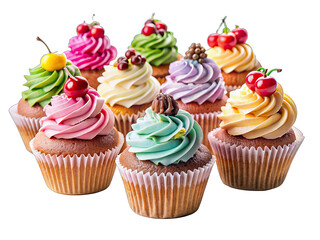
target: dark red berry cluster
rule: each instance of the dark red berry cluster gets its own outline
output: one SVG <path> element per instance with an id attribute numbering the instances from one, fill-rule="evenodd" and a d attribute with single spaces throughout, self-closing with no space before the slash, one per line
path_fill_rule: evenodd
<path id="1" fill-rule="evenodd" d="M 145 24 L 142 30 L 142 34 L 145 34 L 143 35 L 148 36 L 154 33 L 159 34 L 162 36 L 164 35 L 167 30 L 167 28 L 166 24 L 163 23 L 158 20 L 156 20 L 153 18 L 154 16 L 154 12 L 152 16 L 152 17 L 145 22 Z"/>
<path id="2" fill-rule="evenodd" d="M 199 63 L 203 63 L 205 58 L 207 57 L 207 54 L 204 52 L 206 51 L 204 47 L 202 47 L 200 43 L 194 44 L 196 43 L 192 43 L 188 50 L 185 54 L 186 54 L 185 59 L 195 60 L 199 62 Z"/>
<path id="3" fill-rule="evenodd" d="M 120 70 L 124 70 L 128 69 L 129 65 L 129 59 L 130 59 L 132 64 L 135 65 L 140 65 L 145 63 L 146 62 L 146 58 L 140 54 L 136 53 L 134 49 L 130 49 L 126 51 L 125 56 L 126 57 L 119 57 L 117 61 L 117 68 Z"/>

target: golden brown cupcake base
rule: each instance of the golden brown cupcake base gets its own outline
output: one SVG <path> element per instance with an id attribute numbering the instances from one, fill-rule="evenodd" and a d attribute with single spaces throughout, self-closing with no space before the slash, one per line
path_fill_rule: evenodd
<path id="1" fill-rule="evenodd" d="M 89 86 L 90 86 L 95 89 L 97 89 L 98 85 L 100 84 L 97 79 L 98 77 L 102 76 L 103 72 L 104 72 L 104 68 L 103 68 L 99 70 L 80 70 L 82 76 L 86 78 L 88 80 Z"/>
<path id="2" fill-rule="evenodd" d="M 45 117 L 45 113 L 42 106 L 38 104 L 35 104 L 35 105 L 31 107 L 27 101 L 23 99 L 19 99 L 21 100 L 18 103 L 17 110 L 18 114 L 19 114 L 26 117 L 33 118 L 40 118 Z"/>
<path id="3" fill-rule="evenodd" d="M 168 74 L 169 76 L 169 68 L 170 64 L 163 64 L 165 65 L 155 66 L 151 65 L 153 70 L 153 72 L 152 76 L 158 79 L 158 80 L 162 85 L 166 80 L 165 78 Z M 178 54 L 178 57 L 176 61 L 177 61 L 183 58 L 184 57 L 180 54 Z"/>
<path id="4" fill-rule="evenodd" d="M 257 67 L 256 65 L 252 70 L 248 71 L 241 72 L 239 73 L 234 71 L 230 73 L 226 73 L 222 70 L 221 72 L 225 83 L 225 85 L 238 86 L 242 86 L 245 82 L 246 77 L 250 72 L 255 70 L 261 67 L 261 65 L 258 61 Z"/>
<path id="5" fill-rule="evenodd" d="M 129 151 L 130 146 L 127 147 L 122 153 L 119 158 L 120 164 L 124 167 L 131 170 L 145 173 L 149 172 L 151 175 L 155 173 L 159 174 L 164 173 L 164 174 L 178 172 L 178 173 L 182 172 L 186 172 L 190 170 L 196 169 L 205 165 L 210 162 L 212 156 L 208 148 L 203 145 L 201 145 L 197 152 L 194 155 L 194 156 L 185 163 L 181 162 L 177 164 L 173 164 L 166 166 L 160 165 L 162 164 L 157 165 L 152 162 L 148 160 L 144 161 L 140 161 L 136 156 L 136 154 Z"/>
<path id="6" fill-rule="evenodd" d="M 115 128 L 108 135 L 102 136 L 97 136 L 91 140 L 71 139 L 64 139 L 48 138 L 42 131 L 38 132 L 33 142 L 34 149 L 42 153 L 53 155 L 55 154 L 64 156 L 69 155 L 76 155 L 80 156 L 82 154 L 86 155 L 90 154 L 92 155 L 96 153 L 104 152 L 117 146 L 119 139 L 119 135 Z"/>
<path id="7" fill-rule="evenodd" d="M 294 128 L 294 130 L 291 129 L 287 134 L 278 139 L 270 140 L 260 138 L 255 140 L 246 140 L 241 137 L 230 136 L 225 130 L 216 129 L 209 134 L 209 139 L 215 156 L 220 177 L 224 184 L 233 188 L 248 190 L 259 191 L 272 189 L 278 187 L 284 182 L 292 161 L 304 138 L 302 134 L 298 129 Z"/>

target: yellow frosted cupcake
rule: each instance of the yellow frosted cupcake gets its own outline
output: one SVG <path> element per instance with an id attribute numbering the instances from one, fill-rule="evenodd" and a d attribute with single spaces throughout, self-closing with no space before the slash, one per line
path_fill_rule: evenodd
<path id="1" fill-rule="evenodd" d="M 225 22 L 226 16 L 222 21 L 219 28 L 216 33 L 209 35 L 208 39 L 208 43 L 211 48 L 207 50 L 207 56 L 215 61 L 222 71 L 222 75 L 224 79 L 227 91 L 229 92 L 236 89 L 241 87 L 245 83 L 245 79 L 247 75 L 253 70 L 257 69 L 262 66 L 257 60 L 255 55 L 250 45 L 246 43 L 248 35 L 246 30 L 237 26 L 234 30 L 230 31 Z M 224 26 L 223 33 L 219 34 L 218 31 L 223 24 Z"/>
<path id="2" fill-rule="evenodd" d="M 156 95 L 160 92 L 160 85 L 156 78 L 152 77 L 152 68 L 148 62 L 147 64 L 145 57 L 135 53 L 134 50 L 128 50 L 126 53 L 127 58 L 123 57 L 119 58 L 114 66 L 109 65 L 104 67 L 104 71 L 103 75 L 97 79 L 101 83 L 98 87 L 98 91 L 101 96 L 105 98 L 105 104 L 107 104 L 113 112 L 115 116 L 115 125 L 117 129 L 125 135 L 131 130 L 131 126 L 138 118 L 143 116 L 145 109 L 151 106 L 151 104 Z"/>

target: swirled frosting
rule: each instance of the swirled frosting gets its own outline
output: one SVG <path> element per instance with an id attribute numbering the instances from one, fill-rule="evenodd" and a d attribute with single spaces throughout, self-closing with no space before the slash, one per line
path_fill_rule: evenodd
<path id="1" fill-rule="evenodd" d="M 68 74 L 64 68 L 60 70 L 51 72 L 44 69 L 39 65 L 31 69 L 29 69 L 30 75 L 26 75 L 24 76 L 27 81 L 24 85 L 30 89 L 22 92 L 22 98 L 28 101 L 29 105 L 32 106 L 38 103 L 43 107 L 50 103 L 51 97 L 58 94 L 63 91 L 65 81 L 69 78 Z M 71 62 L 67 62 L 66 67 L 70 73 L 74 76 L 80 76 L 80 72 L 78 68 L 74 66 Z"/>
<path id="2" fill-rule="evenodd" d="M 142 65 L 137 65 L 129 64 L 128 69 L 124 70 L 118 70 L 117 67 L 111 66 L 105 66 L 105 71 L 102 76 L 97 79 L 101 83 L 98 87 L 98 91 L 101 96 L 105 98 L 105 102 L 111 106 L 113 106 L 116 104 L 129 108 L 134 105 L 140 105 L 153 102 L 152 101 L 155 97 L 160 91 L 160 85 L 157 79 L 152 76 L 152 67 L 147 62 Z"/>
<path id="3" fill-rule="evenodd" d="M 220 47 L 214 47 L 210 49 L 206 52 L 209 58 L 213 59 L 217 64 L 225 73 L 229 73 L 233 71 L 238 72 L 248 71 L 253 70 L 258 63 L 255 55 L 251 47 L 245 43 L 241 43 L 243 44 L 238 44 L 230 50 L 230 49 L 225 50 Z"/>
<path id="4" fill-rule="evenodd" d="M 102 38 L 95 38 L 90 35 L 90 32 L 86 32 L 88 33 L 80 34 L 70 39 L 69 44 L 70 51 L 66 51 L 65 53 L 68 59 L 74 63 L 79 69 L 84 70 L 89 70 L 102 69 L 104 65 L 108 65 L 112 60 L 116 58 L 117 52 L 116 48 L 113 46 L 111 46 L 109 38 L 106 35 Z"/>
<path id="5" fill-rule="evenodd" d="M 176 164 L 180 162 L 186 162 L 193 156 L 200 146 L 202 141 L 203 135 L 202 130 L 199 125 L 187 111 L 179 110 L 178 114 L 174 116 L 168 116 L 161 114 L 154 113 L 150 108 L 148 108 L 144 117 L 137 120 L 137 123 L 132 125 L 133 131 L 129 132 L 126 138 L 127 144 L 131 146 L 129 149 L 130 152 L 134 152 L 139 160 L 149 160 L 158 165 L 159 163 L 166 166 L 172 164 Z"/>
<path id="6" fill-rule="evenodd" d="M 157 66 L 170 63 L 176 60 L 178 56 L 178 49 L 176 45 L 176 40 L 173 36 L 173 32 L 165 32 L 163 36 L 159 34 L 153 34 L 146 36 L 143 34 L 139 34 L 135 36 L 131 44 L 130 48 L 134 48 L 137 52 L 146 57 L 147 61 L 152 65 Z"/>
<path id="7" fill-rule="evenodd" d="M 52 137 L 66 139 L 78 139 L 89 140 L 98 135 L 106 135 L 113 129 L 114 121 L 114 117 L 112 112 L 104 103 L 104 99 L 100 97 L 98 93 L 91 88 L 84 97 L 70 98 L 63 94 L 54 96 L 51 101 L 51 105 L 47 105 L 44 109 L 47 117 L 42 118 L 40 122 L 41 126 L 40 131 L 43 131 L 47 137 L 51 138 Z"/>
<path id="8" fill-rule="evenodd" d="M 180 100 L 184 103 L 196 102 L 200 105 L 207 101 L 212 102 L 221 99 L 224 95 L 225 89 L 221 71 L 215 62 L 211 59 L 205 58 L 203 63 L 201 64 L 196 61 L 192 61 L 188 59 L 182 59 L 178 61 L 171 63 L 169 67 L 169 71 L 170 75 L 166 77 L 166 82 L 161 86 L 162 92 L 173 96 L 175 100 L 182 99 Z"/>
<path id="9" fill-rule="evenodd" d="M 276 91 L 270 96 L 261 97 L 255 92 L 251 90 L 244 84 L 240 89 L 230 92 L 230 96 L 225 107 L 222 107 L 222 113 L 218 116 L 222 121 L 220 127 L 227 130 L 229 134 L 237 136 L 240 135 L 248 139 L 254 139 L 260 137 L 267 139 L 274 139 L 282 136 L 290 130 L 296 120 L 297 114 L 296 105 L 290 97 L 283 93 L 282 86 L 278 83 Z"/>

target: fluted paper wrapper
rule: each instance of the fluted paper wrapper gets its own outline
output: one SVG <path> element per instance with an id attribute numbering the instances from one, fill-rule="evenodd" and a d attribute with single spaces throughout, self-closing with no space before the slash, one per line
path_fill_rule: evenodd
<path id="1" fill-rule="evenodd" d="M 292 143 L 287 145 L 269 148 L 267 146 L 263 149 L 260 147 L 256 149 L 252 147 L 251 148 L 233 145 L 231 145 L 215 138 L 215 133 L 220 129 L 217 129 L 209 133 L 209 140 L 216 158 L 218 170 L 223 183 L 234 188 L 246 190 L 266 190 L 275 188 L 281 185 L 284 181 L 290 167 L 292 161 L 304 138 L 303 135 L 297 128 L 293 128 L 297 139 Z"/>
<path id="2" fill-rule="evenodd" d="M 33 139 L 30 143 L 32 151 L 38 163 L 45 181 L 48 187 L 55 192 L 63 194 L 72 195 L 88 194 L 101 191 L 107 188 L 110 184 L 114 174 L 115 168 L 115 160 L 124 142 L 123 135 L 119 132 L 119 142 L 117 146 L 104 152 L 86 155 L 83 154 L 79 156 L 75 155 L 69 155 L 65 156 L 59 155 L 52 155 L 39 152 L 33 148 Z"/>
<path id="3" fill-rule="evenodd" d="M 119 171 L 123 181 L 129 204 L 132 210 L 136 213 L 143 216 L 154 218 L 174 218 L 192 214 L 199 208 L 211 170 L 215 161 L 214 157 L 209 163 L 202 167 L 191 171 L 171 174 L 170 172 L 166 174 L 162 173 L 159 175 L 156 173 L 153 174 L 133 171 L 124 167 L 120 164 L 119 159 L 116 160 L 117 167 Z"/>
<path id="4" fill-rule="evenodd" d="M 211 146 L 208 139 L 208 134 L 214 129 L 218 128 L 221 121 L 218 117 L 218 115 L 222 112 L 218 111 L 220 112 L 203 113 L 199 114 L 192 114 L 194 118 L 199 124 L 202 129 L 203 133 L 203 139 L 202 143 L 212 152 Z"/>
<path id="5" fill-rule="evenodd" d="M 15 123 L 18 130 L 26 148 L 29 152 L 32 152 L 29 144 L 30 142 L 35 136 L 38 132 L 40 128 L 40 119 L 42 118 L 32 118 L 23 116 L 17 113 L 17 104 L 12 106 L 9 110 L 9 112 L 12 118 Z"/>

